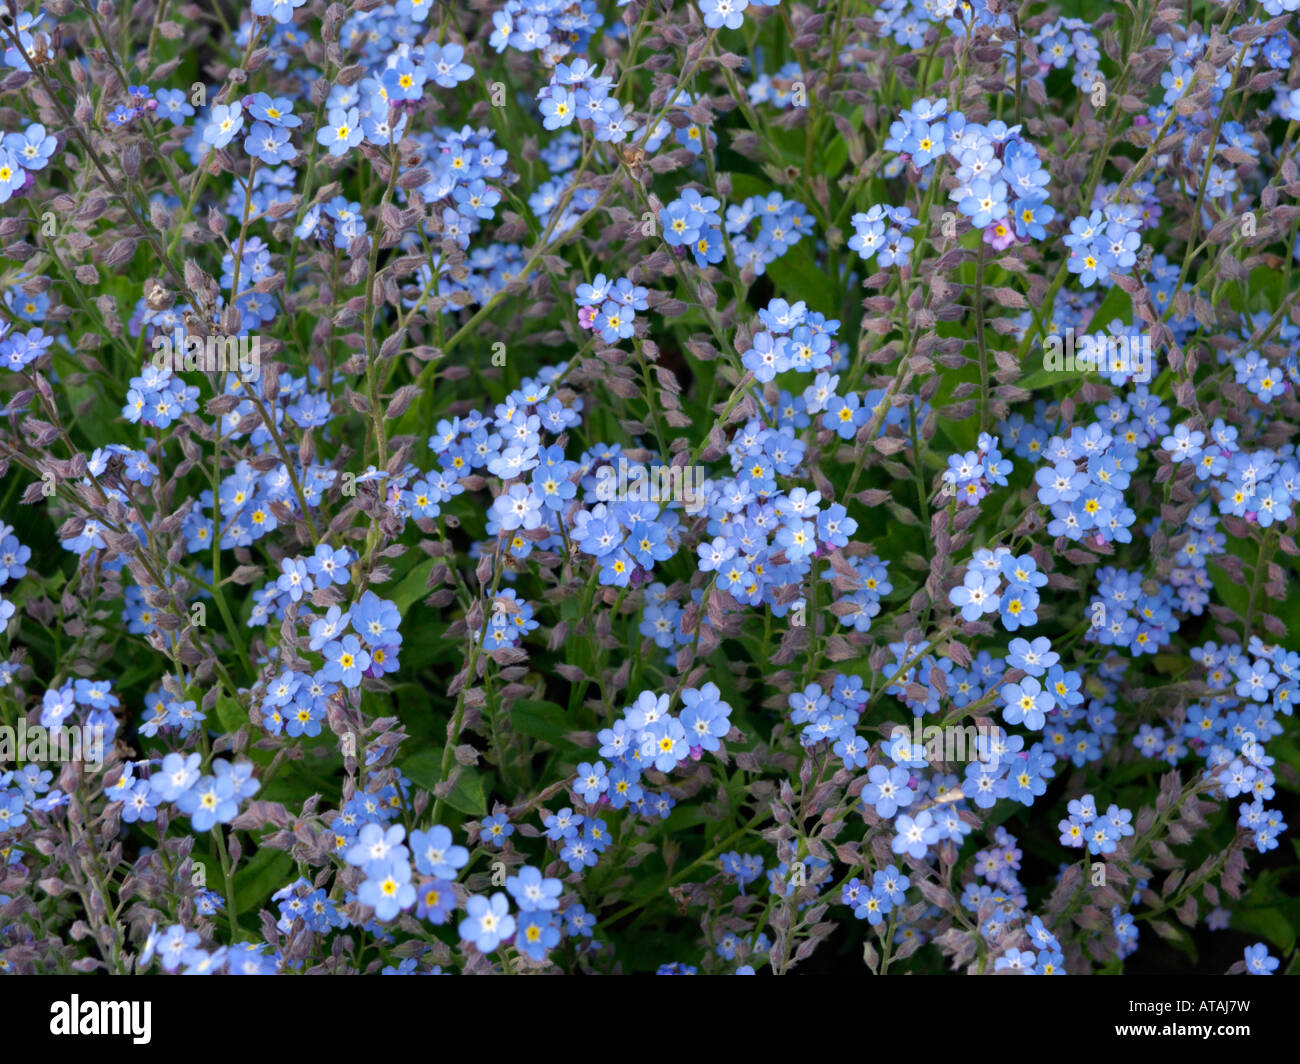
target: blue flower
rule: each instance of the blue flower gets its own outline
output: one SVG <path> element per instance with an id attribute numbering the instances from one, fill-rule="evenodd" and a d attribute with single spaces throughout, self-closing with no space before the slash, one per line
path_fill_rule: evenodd
<path id="1" fill-rule="evenodd" d="M 381 598 L 372 591 L 367 590 L 351 611 L 351 626 L 369 646 L 401 646 L 402 636 L 398 630 L 401 620 L 401 616 L 394 602 Z"/>
<path id="2" fill-rule="evenodd" d="M 748 0 L 700 0 L 700 9 L 705 26 L 711 29 L 738 29 L 743 23 L 743 13 L 748 5 Z"/>
<path id="3" fill-rule="evenodd" d="M 400 825 L 385 826 L 383 823 L 373 822 L 365 825 L 361 830 L 355 842 L 350 846 L 345 855 L 345 860 L 349 864 L 363 868 L 371 864 L 393 858 L 405 861 L 409 856 L 409 849 L 402 843 L 405 836 L 405 829 Z"/>
<path id="4" fill-rule="evenodd" d="M 724 256 L 724 246 L 721 231 L 716 228 L 702 229 L 690 245 L 698 267 L 703 268 L 710 264 L 721 262 Z"/>
<path id="5" fill-rule="evenodd" d="M 811 556 L 816 549 L 816 527 L 812 522 L 795 519 L 787 519 L 776 533 L 775 540 L 776 544 L 784 549 L 788 561 L 795 563 Z"/>
<path id="6" fill-rule="evenodd" d="M 300 559 L 283 558 L 281 562 L 281 570 L 282 574 L 278 579 L 276 585 L 280 591 L 288 595 L 291 601 L 296 602 L 300 601 L 305 593 L 314 590 L 314 584 L 307 571 L 306 563 Z"/>
<path id="7" fill-rule="evenodd" d="M 621 339 L 627 339 L 634 335 L 635 312 L 612 299 L 604 303 L 594 320 L 594 328 L 606 343 L 615 343 Z"/>
<path id="8" fill-rule="evenodd" d="M 1046 690 L 1061 708 L 1080 705 L 1083 701 L 1082 678 L 1078 672 L 1073 670 L 1065 671 L 1058 665 L 1049 670 L 1045 685 Z"/>
<path id="9" fill-rule="evenodd" d="M 858 736 L 851 727 L 845 726 L 840 730 L 832 747 L 833 752 L 843 760 L 846 769 L 864 768 L 868 759 L 869 745 L 865 740 Z"/>
<path id="10" fill-rule="evenodd" d="M 526 956 L 535 961 L 544 960 L 547 952 L 560 942 L 560 929 L 555 915 L 548 912 L 528 911 L 521 913 L 515 940 L 517 946 Z"/>
<path id="11" fill-rule="evenodd" d="M 934 823 L 932 814 L 927 810 L 919 813 L 913 818 L 905 814 L 899 816 L 894 823 L 894 828 L 897 833 L 892 841 L 892 851 L 897 854 L 906 853 L 918 860 L 923 859 L 929 846 L 938 841 L 939 832 Z"/>
<path id="12" fill-rule="evenodd" d="M 24 800 L 22 794 L 11 792 L 6 794 L 0 794 L 0 836 L 17 829 L 27 822 L 24 810 Z"/>
<path id="13" fill-rule="evenodd" d="M 596 922 L 595 916 L 587 911 L 581 903 L 574 903 L 567 908 L 563 914 L 566 925 L 565 930 L 572 937 L 592 937 L 593 930 Z"/>
<path id="14" fill-rule="evenodd" d="M 178 753 L 170 753 L 163 758 L 160 768 L 152 773 L 149 780 L 152 793 L 161 801 L 174 801 L 189 790 L 199 779 L 200 754 L 196 753 L 186 755 Z"/>
<path id="15" fill-rule="evenodd" d="M 552 911 L 558 907 L 560 895 L 563 889 L 563 883 L 557 878 L 544 878 L 540 870 L 531 866 L 523 866 L 517 875 L 507 877 L 505 885 L 521 912 Z"/>
<path id="16" fill-rule="evenodd" d="M 978 620 L 985 614 L 998 610 L 998 590 L 1001 581 L 998 575 L 984 572 L 972 567 L 967 570 L 962 584 L 950 590 L 948 598 L 950 603 L 961 608 L 961 617 L 970 623 Z"/>
<path id="17" fill-rule="evenodd" d="M 237 101 L 226 105 L 218 105 L 213 108 L 203 132 L 203 141 L 215 149 L 225 147 L 242 130 L 244 122 L 241 104 Z"/>
<path id="18" fill-rule="evenodd" d="M 474 71 L 470 65 L 463 62 L 464 50 L 460 44 L 450 42 L 441 46 L 433 44 L 425 46 L 423 64 L 426 73 L 435 84 L 445 88 L 454 88 L 457 84 L 473 77 Z"/>
<path id="19" fill-rule="evenodd" d="M 413 830 L 410 835 L 410 845 L 418 870 L 425 874 L 453 880 L 459 870 L 469 862 L 469 853 L 466 847 L 454 844 L 451 830 L 441 825 L 434 825 L 427 831 Z"/>
<path id="20" fill-rule="evenodd" d="M 500 943 L 514 934 L 516 929 L 516 919 L 508 913 L 509 903 L 505 893 L 497 892 L 489 899 L 481 895 L 471 895 L 466 904 L 466 916 L 459 925 L 458 933 L 463 940 L 473 943 L 483 953 L 494 951 Z"/>
<path id="21" fill-rule="evenodd" d="M 877 814 L 883 818 L 892 818 L 900 808 L 908 808 L 915 798 L 915 792 L 910 785 L 911 776 L 908 770 L 902 767 L 889 768 L 883 765 L 875 765 L 869 770 L 868 777 L 869 781 L 862 791 L 863 800 L 874 807 Z"/>
<path id="22" fill-rule="evenodd" d="M 995 971 L 1009 970 L 1015 972 L 1031 972 L 1036 968 L 1038 961 L 1037 955 L 1033 952 L 1028 950 L 1020 950 L 1012 946 L 1002 954 L 996 957 L 994 967 Z"/>
<path id="23" fill-rule="evenodd" d="M 457 903 L 453 883 L 445 879 L 434 877 L 421 880 L 416 891 L 416 915 L 422 919 L 426 919 L 436 925 L 444 925 Z"/>
<path id="24" fill-rule="evenodd" d="M 544 118 L 543 127 L 548 130 L 554 130 L 572 124 L 576 116 L 576 101 L 573 93 L 559 88 L 552 88 L 551 94 L 541 102 L 540 109 Z"/>
<path id="25" fill-rule="evenodd" d="M 48 135 L 44 126 L 35 122 L 22 133 L 11 133 L 4 136 L 3 143 L 4 147 L 13 153 L 13 157 L 23 169 L 37 171 L 45 167 L 57 148 L 57 141 L 55 137 Z"/>
<path id="26" fill-rule="evenodd" d="M 590 867 L 596 865 L 598 858 L 598 853 L 590 844 L 585 837 L 575 836 L 565 840 L 565 844 L 561 849 L 560 858 L 568 864 L 571 871 L 576 872 L 585 867 Z"/>
<path id="27" fill-rule="evenodd" d="M 411 869 L 407 859 L 391 855 L 386 858 L 368 863 L 365 867 L 366 878 L 358 889 L 358 900 L 374 909 L 376 918 L 385 921 L 394 919 L 400 911 L 410 908 L 416 901 L 416 891 L 411 882 Z"/>
<path id="28" fill-rule="evenodd" d="M 322 679 L 331 682 L 341 682 L 346 688 L 353 689 L 359 687 L 363 673 L 370 665 L 370 654 L 362 648 L 356 636 L 348 634 L 341 640 L 335 640 L 326 644 L 323 651 L 327 663 L 319 674 Z"/>
<path id="29" fill-rule="evenodd" d="M 514 833 L 514 827 L 509 823 L 505 814 L 497 814 L 483 819 L 480 826 L 480 838 L 487 843 L 499 847 L 503 846 L 506 838 Z"/>
<path id="30" fill-rule="evenodd" d="M 230 778 L 218 778 L 209 776 L 201 779 L 176 799 L 177 809 L 190 816 L 192 829 L 197 832 L 206 831 L 218 823 L 229 823 L 238 812 L 238 802 Z"/>
<path id="31" fill-rule="evenodd" d="M 1046 721 L 1046 713 L 1053 709 L 1054 703 L 1051 694 L 1043 689 L 1038 680 L 1031 677 L 1025 677 L 1018 683 L 1007 684 L 1001 690 L 1000 694 L 1006 704 L 1002 715 L 1009 724 L 1023 724 L 1028 728 L 1035 731 L 1042 730 Z"/>
<path id="32" fill-rule="evenodd" d="M 965 190 L 965 195 L 958 201 L 958 209 L 970 218 L 973 225 L 981 229 L 1006 216 L 1008 212 L 1007 198 L 1008 188 L 1005 182 L 999 179 L 991 181 L 981 178 L 970 183 Z"/>
<path id="33" fill-rule="evenodd" d="M 154 949 L 164 970 L 172 972 L 179 968 L 186 954 L 198 946 L 200 940 L 197 932 L 187 932 L 182 925 L 173 925 L 157 940 Z M 142 955 L 141 965 L 147 964 L 146 955 L 151 959 L 152 955 L 147 949 Z"/>
<path id="34" fill-rule="evenodd" d="M 453 192 L 453 198 L 458 210 L 463 215 L 484 220 L 492 219 L 494 212 L 493 208 L 500 202 L 501 193 L 494 188 L 487 186 L 483 180 L 475 179 L 467 185 L 458 185 Z"/>
<path id="35" fill-rule="evenodd" d="M 1010 583 L 1030 586 L 1036 588 L 1044 587 L 1048 581 L 1047 575 L 1038 570 L 1037 564 L 1032 555 L 1025 555 L 1013 556 L 1008 553 L 1001 559 L 1001 572 Z"/>
<path id="36" fill-rule="evenodd" d="M 352 552 L 346 547 L 332 548 L 326 544 L 319 544 L 312 556 L 306 559 L 306 567 L 318 586 L 324 587 L 331 584 L 346 585 L 350 579 L 349 569 L 353 558 Z M 346 624 L 347 619 L 341 623 Z"/>
<path id="37" fill-rule="evenodd" d="M 548 815 L 544 821 L 547 837 L 553 841 L 557 841 L 576 837 L 578 830 L 584 819 L 581 815 L 575 815 L 571 809 L 567 807 L 561 809 L 556 813 Z"/>
<path id="38" fill-rule="evenodd" d="M 185 91 L 178 89 L 165 89 L 159 89 L 155 96 L 158 105 L 156 113 L 170 120 L 174 126 L 184 124 L 185 118 L 195 115 L 195 108 L 189 103 Z"/>
<path id="39" fill-rule="evenodd" d="M 323 146 L 327 147 L 331 156 L 342 156 L 350 149 L 359 145 L 364 137 L 364 132 L 361 126 L 360 113 L 358 108 L 334 108 L 329 111 L 328 122 L 318 129 L 316 139 Z"/>
<path id="40" fill-rule="evenodd" d="M 683 707 L 680 717 L 681 723 L 691 744 L 709 752 L 716 752 L 720 747 L 720 741 L 730 730 L 730 707 L 720 700 L 718 687 L 710 682 L 700 689 L 688 688 L 682 692 Z"/>
<path id="41" fill-rule="evenodd" d="M 303 5 L 307 0 L 252 0 L 252 14 L 270 18 L 277 23 L 283 25 L 292 22 L 294 10 Z"/>
<path id="42" fill-rule="evenodd" d="M 1014 206 L 1013 217 L 1017 235 L 1023 238 L 1027 237 L 1037 240 L 1043 240 L 1047 238 L 1046 226 L 1055 216 L 1055 211 L 1045 197 L 1037 196 L 1017 200 Z"/>
<path id="43" fill-rule="evenodd" d="M 301 119 L 293 113 L 293 101 L 286 97 L 273 98 L 265 93 L 259 92 L 244 100 L 244 105 L 250 114 L 257 122 L 288 128 L 295 128 L 301 126 Z"/>
<path id="44" fill-rule="evenodd" d="M 1036 747 L 1027 752 L 1010 759 L 1006 781 L 1007 796 L 1016 799 L 1026 805 L 1032 805 L 1034 798 L 1044 793 L 1046 789 L 1046 780 L 1054 775 L 1053 763 L 1055 758 Z"/>
<path id="45" fill-rule="evenodd" d="M 661 772 L 670 772 L 688 756 L 690 748 L 683 725 L 678 719 L 668 716 L 651 723 L 640 735 L 640 753 L 643 760 L 650 763 Z M 586 782 L 587 791 L 592 790 L 589 778 Z M 589 803 L 595 798 L 584 796 Z M 600 791 L 607 789 L 601 786 Z M 603 769 L 601 763 L 596 763 Z"/>
<path id="46" fill-rule="evenodd" d="M 588 804 L 594 804 L 608 788 L 609 780 L 606 774 L 606 767 L 603 762 L 598 761 L 593 764 L 585 762 L 578 765 L 574 783 L 575 792 Z"/>
<path id="47" fill-rule="evenodd" d="M 1032 585 L 1012 584 L 1004 592 L 998 605 L 1001 620 L 1007 631 L 1014 631 L 1021 627 L 1029 627 L 1037 623 L 1036 610 L 1039 604 L 1039 597 Z"/>
<path id="48" fill-rule="evenodd" d="M 290 135 L 287 129 L 269 125 L 263 122 L 255 122 L 244 142 L 245 149 L 249 155 L 271 164 L 291 161 L 297 154 L 296 150 L 290 142 Z"/>

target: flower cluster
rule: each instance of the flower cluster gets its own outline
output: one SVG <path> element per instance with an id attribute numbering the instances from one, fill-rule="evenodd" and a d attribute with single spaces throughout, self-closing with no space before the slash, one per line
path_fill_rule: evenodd
<path id="1" fill-rule="evenodd" d="M 940 972 L 1058 975 L 1159 968 L 1166 955 L 1234 958 L 1231 973 L 1296 970 L 1288 820 L 1296 788 L 1300 648 L 1290 591 L 1300 560 L 1300 390 L 1297 0 L 1161 8 L 914 0 L 813 5 L 764 0 L 493 0 L 488 4 L 254 2 L 215 20 L 184 4 L 141 18 L 65 3 L 0 18 L 0 364 L 0 973 L 342 974 Z"/>
<path id="2" fill-rule="evenodd" d="M 940 158 L 955 166 L 956 185 L 948 191 L 948 198 L 973 227 L 982 231 L 984 242 L 1000 252 L 1016 242 L 1046 239 L 1045 225 L 1056 215 L 1048 200 L 1049 175 L 1034 146 L 1020 136 L 1021 128 L 996 121 L 986 124 L 968 121 L 961 111 L 948 112 L 948 101 L 921 99 L 902 111 L 898 120 L 892 123 L 883 148 L 897 153 L 935 181 L 935 164 Z"/>

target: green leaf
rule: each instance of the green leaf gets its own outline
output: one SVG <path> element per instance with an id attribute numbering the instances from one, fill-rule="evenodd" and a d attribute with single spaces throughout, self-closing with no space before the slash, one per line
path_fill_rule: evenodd
<path id="1" fill-rule="evenodd" d="M 1171 654 L 1157 654 L 1154 658 L 1153 664 L 1156 671 L 1166 675 L 1178 675 L 1187 671 L 1187 662 L 1182 656 Z"/>
<path id="2" fill-rule="evenodd" d="M 256 911 L 265 906 L 274 891 L 285 885 L 293 866 L 293 861 L 288 853 L 263 847 L 234 874 L 234 891 L 237 910 L 242 914 Z"/>
<path id="3" fill-rule="evenodd" d="M 247 709 L 236 700 L 228 695 L 222 695 L 218 700 L 216 707 L 216 716 L 224 732 L 231 733 L 238 731 L 241 726 L 249 722 L 249 715 Z"/>
<path id="4" fill-rule="evenodd" d="M 804 238 L 767 267 L 767 272 L 778 292 L 791 293 L 791 297 L 816 298 L 816 294 L 824 290 L 830 292 L 826 272 L 818 264 L 814 256 L 812 238 Z"/>
<path id="5" fill-rule="evenodd" d="M 481 817 L 487 814 L 486 792 L 483 775 L 472 768 L 463 768 L 456 785 L 444 800 L 451 807 L 469 816 Z M 420 787 L 430 791 L 442 781 L 441 770 L 442 745 L 425 748 L 399 765 L 409 778 Z"/>
<path id="6" fill-rule="evenodd" d="M 662 834 L 669 835 L 675 835 L 686 829 L 706 822 L 707 818 L 697 803 L 690 805 L 680 805 L 674 808 L 667 819 L 661 822 L 663 826 Z"/>
<path id="7" fill-rule="evenodd" d="M 848 160 L 848 141 L 837 135 L 831 145 L 821 156 L 822 165 L 821 172 L 830 180 L 837 178 L 841 173 Z"/>
<path id="8" fill-rule="evenodd" d="M 1300 777 L 1300 748 L 1286 736 L 1278 736 L 1270 739 L 1268 743 L 1268 753 L 1279 761 L 1294 770 L 1295 777 Z M 1277 785 L 1295 793 L 1300 793 L 1300 786 L 1289 777 L 1293 774 L 1282 773 L 1277 776 Z M 1300 849 L 1296 855 L 1300 859 Z"/>
<path id="9" fill-rule="evenodd" d="M 418 563 L 402 578 L 394 589 L 387 595 L 396 605 L 403 616 L 415 602 L 426 596 L 428 576 L 435 564 L 435 560 L 431 558 Z"/>
<path id="10" fill-rule="evenodd" d="M 456 785 L 445 799 L 446 803 L 454 809 L 473 817 L 482 817 L 488 814 L 483 775 L 466 767 L 461 773 Z"/>
<path id="11" fill-rule="evenodd" d="M 533 700 L 522 700 L 515 703 L 510 711 L 510 725 L 513 731 L 557 746 L 566 746 L 576 748 L 565 736 L 575 728 L 569 722 L 564 708 L 552 702 Z"/>
<path id="12" fill-rule="evenodd" d="M 766 195 L 773 190 L 771 184 L 751 174 L 741 173 L 731 173 L 732 198 L 733 202 L 740 202 L 751 196 L 758 195 Z"/>
<path id="13" fill-rule="evenodd" d="M 412 781 L 422 788 L 431 791 L 441 779 L 441 770 L 442 744 L 423 747 L 418 753 L 400 761 L 400 767 Z"/>
<path id="14" fill-rule="evenodd" d="M 1211 564 L 1208 569 L 1217 599 L 1223 605 L 1231 609 L 1243 618 L 1249 609 L 1250 591 L 1245 582 L 1234 581 L 1228 573 L 1217 565 Z M 1252 558 L 1255 552 L 1254 546 L 1247 541 L 1229 537 L 1226 550 L 1242 558 Z"/>
<path id="15" fill-rule="evenodd" d="M 1275 908 L 1260 908 L 1262 909 L 1240 910 L 1232 915 L 1231 924 L 1234 929 L 1250 932 L 1262 935 L 1284 952 L 1289 952 L 1296 944 L 1296 931 L 1291 922 L 1282 912 Z"/>

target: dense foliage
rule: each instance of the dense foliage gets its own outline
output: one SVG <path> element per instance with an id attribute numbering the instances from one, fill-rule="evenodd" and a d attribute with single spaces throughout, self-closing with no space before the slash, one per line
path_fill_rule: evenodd
<path id="1" fill-rule="evenodd" d="M 1178 965 L 1263 974 L 1291 966 L 1300 911 L 1286 818 L 1300 785 L 1293 707 L 1300 695 L 1296 575 L 1300 62 L 1294 0 L 1017 4 L 1010 0 L 397 0 L 253 0 L 250 7 L 173 0 L 8 2 L 0 24 L 0 399 L 0 971 L 785 973 L 795 971 L 1098 973 Z"/>

